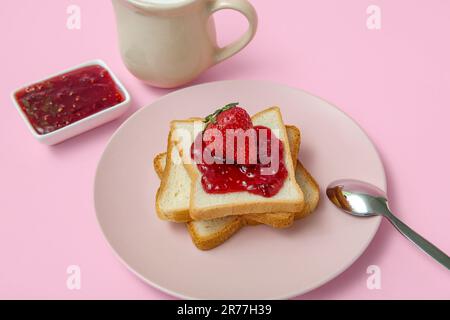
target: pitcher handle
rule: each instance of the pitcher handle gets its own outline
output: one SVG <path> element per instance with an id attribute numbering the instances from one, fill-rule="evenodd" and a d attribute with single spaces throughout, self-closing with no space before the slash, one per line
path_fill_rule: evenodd
<path id="1" fill-rule="evenodd" d="M 256 33 L 258 23 L 258 19 L 257 14 L 253 6 L 246 0 L 212 0 L 210 7 L 210 15 L 220 10 L 229 9 L 237 11 L 243 14 L 247 19 L 249 23 L 249 27 L 247 31 L 237 40 L 226 46 L 222 48 L 218 48 L 215 57 L 215 63 L 218 63 L 234 55 L 246 47 L 248 44 L 254 37 Z"/>

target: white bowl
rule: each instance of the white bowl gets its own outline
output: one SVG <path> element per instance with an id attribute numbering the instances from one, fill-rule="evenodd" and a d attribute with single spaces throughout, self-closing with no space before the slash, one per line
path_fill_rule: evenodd
<path id="1" fill-rule="evenodd" d="M 22 87 L 11 94 L 12 101 L 17 110 L 27 125 L 28 128 L 34 137 L 39 141 L 47 145 L 54 145 L 113 120 L 118 118 L 125 113 L 130 106 L 131 99 L 129 94 L 123 85 L 103 60 L 96 59 L 96 60 L 89 61 L 65 70 L 56 74 L 51 75 L 43 79 Z M 123 93 L 125 100 L 118 104 L 93 114 L 52 132 L 44 134 L 38 134 L 29 121 L 25 113 L 20 106 L 16 99 L 16 93 L 25 88 L 34 84 L 39 83 L 51 78 L 56 77 L 83 67 L 91 66 L 93 65 L 98 65 L 106 69 L 109 73 L 119 89 Z"/>

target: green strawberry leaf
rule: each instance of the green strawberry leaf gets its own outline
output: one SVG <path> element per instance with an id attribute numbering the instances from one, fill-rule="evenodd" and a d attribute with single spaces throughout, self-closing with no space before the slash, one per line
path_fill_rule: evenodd
<path id="1" fill-rule="evenodd" d="M 213 113 L 207 116 L 203 121 L 206 125 L 207 127 L 207 125 L 216 123 L 218 115 L 223 112 L 231 109 L 239 105 L 239 103 L 237 102 L 235 103 L 230 103 L 219 109 L 218 109 Z"/>

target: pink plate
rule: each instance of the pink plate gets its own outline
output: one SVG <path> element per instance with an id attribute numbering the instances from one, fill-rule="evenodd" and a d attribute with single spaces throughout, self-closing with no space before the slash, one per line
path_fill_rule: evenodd
<path id="1" fill-rule="evenodd" d="M 326 198 L 324 190 L 331 181 L 343 178 L 353 178 L 373 183 L 385 191 L 386 181 L 383 166 L 375 147 L 360 127 L 339 109 L 324 101 L 300 90 L 272 83 L 256 81 L 224 81 L 190 87 L 170 94 L 142 109 L 124 123 L 110 141 L 99 163 L 95 183 L 95 203 L 98 221 L 108 242 L 127 267 L 149 284 L 177 297 L 200 299 L 268 299 L 289 298 L 309 291 L 331 280 L 345 270 L 363 253 L 378 229 L 381 217 L 357 218 L 339 212 Z M 153 157 L 166 149 L 168 129 L 170 120 L 206 115 L 228 102 L 239 102 L 251 114 L 270 106 L 277 105 L 281 108 L 285 123 L 298 126 L 302 132 L 300 159 L 316 179 L 321 187 L 321 200 L 317 211 L 310 217 L 296 222 L 294 226 L 285 230 L 277 230 L 266 226 L 246 227 L 222 245 L 210 251 L 200 251 L 194 246 L 184 225 L 161 221 L 156 217 L 154 202 L 159 180 L 153 169 Z"/>

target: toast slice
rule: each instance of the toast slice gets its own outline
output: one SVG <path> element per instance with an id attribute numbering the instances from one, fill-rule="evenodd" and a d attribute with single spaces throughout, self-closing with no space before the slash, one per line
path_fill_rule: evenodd
<path id="1" fill-rule="evenodd" d="M 234 215 L 255 214 L 281 212 L 294 213 L 299 212 L 303 209 L 304 203 L 304 198 L 303 193 L 295 179 L 295 172 L 288 141 L 288 137 L 285 126 L 282 119 L 281 113 L 278 107 L 272 107 L 256 114 L 252 118 L 253 124 L 264 126 L 270 128 L 280 141 L 283 143 L 285 152 L 283 158 L 288 174 L 288 176 L 278 193 L 272 197 L 265 197 L 247 192 L 237 192 L 222 194 L 209 194 L 204 191 L 201 182 L 201 174 L 198 169 L 196 164 L 191 160 L 190 153 L 190 147 L 198 131 L 204 130 L 204 122 L 195 120 L 189 121 L 173 121 L 171 124 L 171 139 L 174 140 L 187 171 L 192 181 L 191 185 L 190 204 L 190 216 L 195 220 L 205 220 Z"/>
<path id="2" fill-rule="evenodd" d="M 191 179 L 183 165 L 181 159 L 179 152 L 172 138 L 173 136 L 173 130 L 170 130 L 168 141 L 168 148 L 165 160 L 164 170 L 162 176 L 161 183 L 156 195 L 156 211 L 159 218 L 163 220 L 167 220 L 175 222 L 187 222 L 192 220 L 189 212 L 190 192 L 190 184 Z M 156 157 L 154 163 L 155 169 L 157 165 L 161 170 L 161 166 L 156 164 Z M 195 120 L 187 120 L 184 122 L 188 123 Z M 163 159 L 161 155 L 159 159 Z"/>
<path id="3" fill-rule="evenodd" d="M 228 217 L 209 220 L 192 221 L 187 223 L 187 227 L 193 242 L 199 249 L 204 250 L 212 249 L 223 243 L 241 229 L 244 225 L 254 225 L 259 223 L 247 218 L 246 216 L 228 216 Z M 303 218 L 314 212 L 318 204 L 320 196 L 320 191 L 318 185 L 314 179 L 304 167 L 300 161 L 297 161 L 296 172 L 296 180 L 303 190 L 305 203 L 303 210 L 295 215 L 295 219 Z M 155 170 L 159 177 L 162 177 L 166 160 L 166 153 L 158 155 L 154 161 Z"/>
<path id="4" fill-rule="evenodd" d="M 158 215 L 161 219 L 177 222 L 187 222 L 192 220 L 189 213 L 191 181 L 184 166 L 181 162 L 181 159 L 178 150 L 174 145 L 172 137 L 172 130 L 169 134 L 168 149 L 168 153 L 163 153 L 156 156 L 154 160 L 154 164 L 155 170 L 162 181 L 159 189 L 157 193 L 156 208 Z M 295 213 L 271 213 L 269 214 L 252 214 L 247 216 L 248 223 L 253 224 L 263 223 L 278 228 L 286 228 L 293 224 Z M 295 162 L 299 151 L 301 137 L 300 130 L 294 126 L 287 126 L 286 129 L 288 137 L 289 145 L 292 150 L 292 158 Z M 192 123 L 192 121 L 201 120 L 195 118 L 188 121 L 183 121 L 183 123 Z"/>
<path id="5" fill-rule="evenodd" d="M 223 243 L 240 230 L 243 226 L 250 225 L 254 225 L 253 222 L 248 220 L 245 215 L 243 216 L 230 216 L 209 220 L 201 220 L 188 222 L 187 225 L 192 240 L 196 247 L 202 250 L 209 250 L 214 248 Z M 302 211 L 296 214 L 295 219 L 305 218 L 315 211 L 319 202 L 320 196 L 320 191 L 317 183 L 307 170 L 305 169 L 300 161 L 297 161 L 296 170 L 296 180 L 298 184 L 302 186 L 302 190 L 305 190 L 304 195 L 305 206 L 303 207 Z"/>

